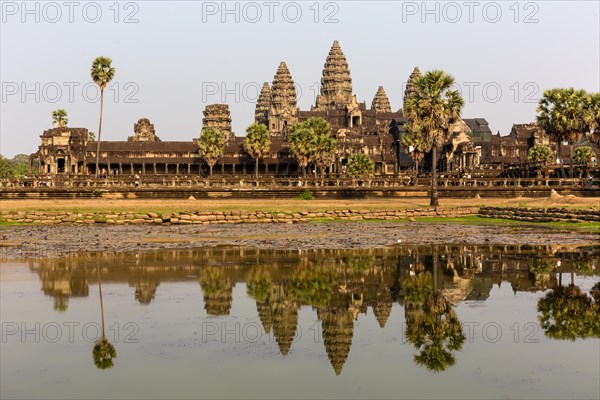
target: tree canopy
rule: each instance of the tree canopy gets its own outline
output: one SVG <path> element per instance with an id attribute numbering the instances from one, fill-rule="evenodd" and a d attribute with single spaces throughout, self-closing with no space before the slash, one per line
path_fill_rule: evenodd
<path id="1" fill-rule="evenodd" d="M 368 177 L 373 175 L 374 168 L 374 164 L 372 160 L 369 155 L 362 153 L 353 153 L 349 158 L 347 165 L 347 172 L 350 176 L 355 177 Z"/>
<path id="2" fill-rule="evenodd" d="M 210 170 L 210 176 L 212 177 L 213 168 L 219 157 L 223 156 L 225 143 L 224 136 L 220 130 L 211 128 L 206 128 L 201 131 L 200 138 L 196 140 L 198 145 L 200 154 L 205 160 L 209 166 Z"/>
<path id="3" fill-rule="evenodd" d="M 67 113 L 64 109 L 59 109 L 52 112 L 52 116 L 53 122 L 59 128 L 67 125 L 68 122 Z"/>
<path id="4" fill-rule="evenodd" d="M 528 160 L 529 162 L 546 164 L 552 161 L 553 155 L 551 149 L 545 145 L 539 144 L 530 148 L 528 152 Z"/>
<path id="5" fill-rule="evenodd" d="M 331 128 L 328 122 L 322 118 L 315 118 L 313 117 L 303 122 L 295 124 L 291 127 L 289 138 L 290 148 L 302 169 L 304 174 L 309 163 L 312 162 L 324 169 L 327 165 L 333 162 L 333 157 L 335 153 L 335 140 L 331 135 Z"/>
<path id="6" fill-rule="evenodd" d="M 255 174 L 258 178 L 258 164 L 260 159 L 268 155 L 271 144 L 271 139 L 267 127 L 263 124 L 254 123 L 246 128 L 246 137 L 244 138 L 243 145 L 244 149 L 255 161 Z"/>
<path id="7" fill-rule="evenodd" d="M 594 152 L 590 146 L 583 146 L 576 149 L 575 149 L 573 157 L 574 162 L 578 164 L 589 164 L 591 160 L 594 156 Z"/>

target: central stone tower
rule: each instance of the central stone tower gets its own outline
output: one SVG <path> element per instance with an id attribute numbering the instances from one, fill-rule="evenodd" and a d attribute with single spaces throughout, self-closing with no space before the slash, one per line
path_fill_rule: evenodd
<path id="1" fill-rule="evenodd" d="M 362 117 L 356 97 L 352 93 L 352 81 L 350 76 L 350 72 L 346 58 L 337 40 L 335 40 L 326 59 L 321 80 L 321 94 L 317 96 L 315 107 L 311 107 L 311 111 L 327 111 L 340 110 L 346 112 L 346 126 L 351 127 L 361 125 Z"/>

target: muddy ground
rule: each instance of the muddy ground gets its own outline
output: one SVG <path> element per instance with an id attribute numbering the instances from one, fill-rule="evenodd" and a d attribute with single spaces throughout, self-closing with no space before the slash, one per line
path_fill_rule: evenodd
<path id="1" fill-rule="evenodd" d="M 537 226 L 461 225 L 454 223 L 408 222 L 381 222 L 377 223 L 331 222 L 330 223 L 280 224 L 196 225 L 99 225 L 13 226 L 0 229 L 0 250 L 4 258 L 58 256 L 68 253 L 78 253 L 92 251 L 110 251 L 119 252 L 167 248 L 186 248 L 221 245 L 230 245 L 265 248 L 307 249 L 312 248 L 339 248 L 344 249 L 381 247 L 408 244 L 523 245 L 555 245 L 574 246 L 600 244 L 600 235 L 587 232 L 580 232 Z"/>

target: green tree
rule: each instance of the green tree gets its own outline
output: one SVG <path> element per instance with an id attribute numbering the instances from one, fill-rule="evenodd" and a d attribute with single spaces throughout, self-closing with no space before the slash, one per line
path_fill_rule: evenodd
<path id="1" fill-rule="evenodd" d="M 600 145 L 600 92 L 588 94 L 585 100 L 584 120 L 590 133 L 590 139 L 594 144 Z"/>
<path id="2" fill-rule="evenodd" d="M 310 162 L 314 162 L 323 166 L 333 161 L 333 155 L 335 151 L 335 141 L 331 136 L 331 129 L 329 123 L 322 118 L 315 118 L 313 117 L 303 122 L 295 124 L 291 127 L 289 139 L 290 148 L 302 169 L 303 178 L 306 176 L 306 169 Z"/>
<path id="3" fill-rule="evenodd" d="M 331 165 L 334 161 L 336 147 L 335 144 L 335 139 L 328 134 L 321 134 L 316 137 L 315 146 L 314 162 L 323 175 L 327 167 Z"/>
<path id="4" fill-rule="evenodd" d="M 564 176 L 564 168 L 561 156 L 562 143 L 567 141 L 571 146 L 571 160 L 573 160 L 573 144 L 577 143 L 581 137 L 585 134 L 588 128 L 586 121 L 585 114 L 587 94 L 584 90 L 576 90 L 572 88 L 564 89 L 559 88 L 545 91 L 537 106 L 538 115 L 536 119 L 539 126 L 558 143 L 558 155 Z M 574 176 L 574 163 L 571 162 L 570 174 L 571 178 Z"/>
<path id="5" fill-rule="evenodd" d="M 258 180 L 258 174 L 259 160 L 269 154 L 271 143 L 271 139 L 267 127 L 263 124 L 254 123 L 246 129 L 246 136 L 243 143 L 244 150 L 255 160 L 255 176 Z"/>
<path id="6" fill-rule="evenodd" d="M 14 157 L 12 160 L 0 155 L 0 179 L 15 178 L 20 178 L 28 173 L 28 156 L 20 154 Z"/>
<path id="7" fill-rule="evenodd" d="M 458 91 L 452 90 L 455 80 L 451 75 L 439 70 L 427 71 L 423 76 L 416 77 L 413 82 L 414 91 L 408 95 L 404 103 L 403 113 L 407 120 L 407 127 L 410 132 L 417 132 L 422 133 L 427 150 L 431 149 L 432 155 L 432 164 L 431 193 L 430 206 L 439 206 L 437 187 L 437 154 L 438 148 L 448 141 L 451 134 L 450 128 L 452 124 L 459 120 L 464 101 Z"/>
<path id="8" fill-rule="evenodd" d="M 423 159 L 427 150 L 427 146 L 423 136 L 420 131 L 411 132 L 409 131 L 402 134 L 401 140 L 401 144 L 407 153 L 408 153 L 415 163 L 415 169 L 417 176 L 419 171 L 419 164 Z"/>
<path id="9" fill-rule="evenodd" d="M 59 128 L 66 126 L 68 122 L 67 113 L 64 109 L 59 109 L 52 112 L 52 116 L 53 122 Z"/>
<path id="10" fill-rule="evenodd" d="M 92 80 L 100 87 L 100 113 L 96 157 L 95 174 L 97 178 L 99 174 L 99 157 L 100 151 L 101 135 L 103 112 L 103 98 L 104 90 L 109 83 L 113 78 L 115 74 L 115 68 L 111 67 L 112 60 L 106 57 L 100 56 L 93 61 L 91 69 L 91 74 Z"/>
<path id="11" fill-rule="evenodd" d="M 578 164 L 583 164 L 587 166 L 590 162 L 593 156 L 594 156 L 594 152 L 590 146 L 583 146 L 576 149 L 575 149 L 573 157 L 574 162 Z"/>
<path id="12" fill-rule="evenodd" d="M 201 131 L 200 138 L 196 140 L 198 145 L 200 154 L 205 160 L 209 166 L 210 173 L 210 177 L 213 178 L 213 168 L 217 161 L 223 154 L 225 145 L 224 136 L 220 130 L 211 128 L 206 128 Z"/>
<path id="13" fill-rule="evenodd" d="M 347 165 L 347 172 L 350 176 L 355 177 L 369 177 L 373 175 L 374 169 L 374 164 L 372 160 L 369 155 L 362 153 L 353 153 L 349 158 Z"/>
<path id="14" fill-rule="evenodd" d="M 291 131 L 289 137 L 290 150 L 297 160 L 302 170 L 302 176 L 306 177 L 306 169 L 315 150 L 315 143 L 316 139 L 313 129 L 295 125 L 289 130 Z"/>
<path id="15" fill-rule="evenodd" d="M 95 133 L 91 131 L 89 131 L 88 134 L 88 140 L 91 141 L 95 141 L 96 139 Z"/>
<path id="16" fill-rule="evenodd" d="M 530 148 L 528 152 L 528 161 L 535 163 L 543 163 L 544 165 L 552 161 L 553 155 L 551 149 L 547 146 L 539 144 Z"/>

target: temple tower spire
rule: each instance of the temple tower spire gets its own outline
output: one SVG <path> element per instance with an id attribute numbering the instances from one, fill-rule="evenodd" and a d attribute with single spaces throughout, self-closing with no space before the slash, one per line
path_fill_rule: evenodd
<path id="1" fill-rule="evenodd" d="M 412 72 L 408 79 L 406 86 L 404 95 L 403 102 L 404 103 L 409 95 L 413 93 L 414 93 L 415 89 L 414 84 L 414 80 L 422 75 L 418 67 L 415 67 Z"/>
<path id="2" fill-rule="evenodd" d="M 391 108 L 389 100 L 384 90 L 383 86 L 379 86 L 376 94 L 372 102 L 371 109 L 378 113 L 391 112 Z"/>
<path id="3" fill-rule="evenodd" d="M 269 131 L 273 134 L 282 134 L 286 135 L 289 127 L 298 121 L 298 112 L 296 92 L 292 77 L 286 63 L 282 61 L 279 66 L 273 80 L 271 90 L 271 104 L 268 119 L 268 125 Z"/>
<path id="4" fill-rule="evenodd" d="M 268 82 L 264 82 L 261 91 L 257 100 L 255 111 L 255 122 L 268 126 L 268 121 L 269 111 L 271 104 L 271 89 Z"/>
<path id="5" fill-rule="evenodd" d="M 341 114 L 334 117 L 341 121 L 345 127 L 351 128 L 361 125 L 362 121 L 362 113 L 356 98 L 352 93 L 352 81 L 350 76 L 350 72 L 346 58 L 337 40 L 335 40 L 330 50 L 325 62 L 322 74 L 321 83 L 321 92 L 317 97 L 315 106 L 311 108 L 311 111 L 324 111 Z"/>

